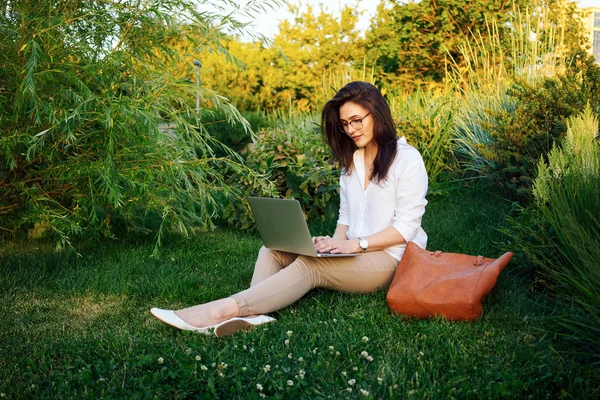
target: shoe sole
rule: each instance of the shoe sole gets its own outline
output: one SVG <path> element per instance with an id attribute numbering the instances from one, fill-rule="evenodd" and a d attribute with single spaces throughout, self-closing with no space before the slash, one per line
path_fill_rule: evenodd
<path id="1" fill-rule="evenodd" d="M 218 337 L 223 337 L 230 336 L 240 331 L 246 331 L 254 328 L 257 326 L 243 320 L 234 320 L 222 324 L 217 326 L 215 330 L 215 335 Z"/>

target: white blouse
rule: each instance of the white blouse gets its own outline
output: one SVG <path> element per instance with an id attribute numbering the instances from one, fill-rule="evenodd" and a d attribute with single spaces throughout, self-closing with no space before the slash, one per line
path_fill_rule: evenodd
<path id="1" fill-rule="evenodd" d="M 374 234 L 392 226 L 403 236 L 406 241 L 413 241 L 422 248 L 426 248 L 427 236 L 421 226 L 421 221 L 427 202 L 425 197 L 428 189 L 428 176 L 421 156 L 417 149 L 407 144 L 406 138 L 402 137 L 397 140 L 397 153 L 385 180 L 379 184 L 371 181 L 364 191 L 364 149 L 360 148 L 354 154 L 354 167 L 349 175 L 342 171 L 340 182 L 340 207 L 338 224 L 348 225 L 347 236 L 349 240 Z M 406 243 L 383 249 L 396 259 L 400 261 L 406 247 Z"/>

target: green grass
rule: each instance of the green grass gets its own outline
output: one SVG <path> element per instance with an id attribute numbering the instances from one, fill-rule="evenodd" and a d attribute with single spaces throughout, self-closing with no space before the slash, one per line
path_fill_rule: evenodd
<path id="1" fill-rule="evenodd" d="M 8 398 L 255 398 L 261 394 L 278 398 L 365 398 L 359 389 L 367 390 L 369 398 L 596 398 L 598 371 L 570 356 L 568 344 L 548 333 L 553 304 L 544 294 L 530 290 L 531 284 L 512 264 L 501 275 L 493 292 L 484 301 L 484 316 L 475 323 L 453 323 L 442 320 L 404 321 L 388 312 L 384 292 L 361 296 L 316 289 L 292 306 L 274 314 L 279 323 L 222 339 L 178 331 L 154 319 L 148 311 L 152 306 L 175 308 L 212 300 L 246 288 L 251 278 L 254 259 L 261 242 L 256 234 L 221 230 L 186 240 L 169 236 L 158 260 L 151 258 L 153 241 L 135 237 L 82 249 L 81 256 L 54 252 L 51 245 L 33 241 L 4 243 L 0 252 L 0 391 Z M 509 204 L 483 187 L 452 190 L 445 196 L 432 196 L 423 225 L 431 238 L 429 248 L 497 257 L 505 250 L 494 245 Z M 314 233 L 332 228 L 331 222 L 313 224 Z M 372 362 L 360 354 L 364 350 L 373 358 Z"/>

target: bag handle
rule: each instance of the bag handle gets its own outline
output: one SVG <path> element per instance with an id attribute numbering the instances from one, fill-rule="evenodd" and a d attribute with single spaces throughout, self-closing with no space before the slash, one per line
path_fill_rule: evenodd
<path id="1" fill-rule="evenodd" d="M 473 264 L 475 266 L 481 266 L 485 264 L 484 257 L 480 255 L 479 255 L 477 256 L 476 256 L 474 261 Z M 438 257 L 439 258 L 443 253 L 444 252 L 437 250 L 439 251 L 432 252 L 431 251 L 430 256 Z"/>

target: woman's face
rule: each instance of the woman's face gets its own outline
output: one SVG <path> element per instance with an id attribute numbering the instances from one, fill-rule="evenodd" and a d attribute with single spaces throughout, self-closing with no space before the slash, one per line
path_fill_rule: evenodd
<path id="1" fill-rule="evenodd" d="M 367 147 L 370 145 L 374 145 L 373 139 L 374 135 L 373 130 L 373 117 L 368 110 L 359 105 L 352 102 L 346 102 L 339 108 L 340 124 L 343 128 L 344 132 L 352 139 L 359 148 Z"/>

